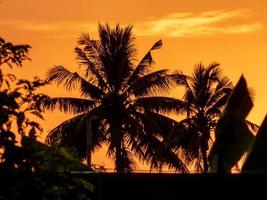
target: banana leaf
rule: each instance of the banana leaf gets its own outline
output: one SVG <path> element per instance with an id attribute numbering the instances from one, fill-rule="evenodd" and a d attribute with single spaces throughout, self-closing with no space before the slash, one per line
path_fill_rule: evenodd
<path id="1" fill-rule="evenodd" d="M 266 116 L 261 126 L 260 127 L 256 137 L 255 142 L 250 153 L 247 158 L 242 168 L 242 172 L 245 173 L 267 173 L 267 116 Z"/>
<path id="2" fill-rule="evenodd" d="M 250 96 L 246 81 L 243 75 L 242 75 L 237 84 L 231 93 L 225 107 L 224 111 L 221 116 L 219 120 L 215 129 L 215 141 L 213 145 L 209 154 L 210 172 L 221 173 L 221 172 L 230 173 L 232 168 L 234 167 L 244 154 L 250 147 L 253 143 L 254 139 L 254 136 L 249 129 L 246 122 L 246 118 L 253 106 L 252 98 Z"/>

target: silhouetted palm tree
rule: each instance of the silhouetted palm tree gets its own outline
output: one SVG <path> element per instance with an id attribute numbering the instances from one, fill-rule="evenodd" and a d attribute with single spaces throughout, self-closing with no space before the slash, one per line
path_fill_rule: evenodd
<path id="1" fill-rule="evenodd" d="M 169 142 L 171 146 L 177 149 L 182 147 L 184 153 L 187 161 L 191 161 L 197 158 L 197 167 L 207 173 L 208 168 L 207 153 L 209 147 L 209 140 L 211 139 L 211 135 L 216 125 L 223 108 L 232 89 L 232 84 L 226 76 L 222 77 L 220 68 L 218 63 L 213 63 L 206 67 L 202 63 L 198 63 L 195 68 L 192 76 L 185 75 L 181 72 L 176 73 L 176 81 L 186 89 L 182 99 L 186 104 L 187 106 L 185 114 L 186 118 L 179 123 L 173 131 L 169 139 Z M 201 167 L 201 159 L 203 164 Z"/>
<path id="2" fill-rule="evenodd" d="M 79 46 L 75 50 L 77 56 L 77 60 L 80 65 L 81 73 L 71 72 L 62 66 L 56 66 L 50 69 L 46 80 L 55 82 L 59 85 L 63 85 L 68 90 L 79 89 L 81 93 L 81 98 L 52 98 L 44 103 L 45 107 L 52 110 L 58 108 L 63 112 L 76 114 L 76 116 L 64 122 L 49 133 L 46 142 L 50 144 L 57 144 L 75 146 L 79 151 L 81 156 L 85 158 L 86 150 L 86 134 L 90 121 L 92 121 L 92 152 L 98 149 L 103 143 L 108 144 L 108 150 L 107 155 L 115 159 L 115 167 L 117 172 L 131 172 L 134 166 L 133 155 L 137 156 L 139 160 L 153 163 L 153 167 L 157 168 L 160 163 L 176 170 L 186 171 L 186 167 L 174 153 L 161 141 L 174 124 L 175 121 L 161 114 L 172 111 L 179 112 L 183 106 L 182 102 L 176 99 L 157 95 L 166 93 L 175 83 L 172 75 L 169 75 L 167 70 L 160 70 L 150 73 L 149 72 L 150 67 L 153 62 L 151 54 L 152 50 L 159 49 L 162 45 L 162 40 L 156 42 L 143 58 L 138 65 L 134 65 L 136 50 L 134 46 L 134 38 L 132 35 L 132 25 L 121 29 L 118 24 L 113 30 L 109 25 L 99 25 L 99 40 L 93 40 L 86 34 L 82 34 L 78 41 Z"/>

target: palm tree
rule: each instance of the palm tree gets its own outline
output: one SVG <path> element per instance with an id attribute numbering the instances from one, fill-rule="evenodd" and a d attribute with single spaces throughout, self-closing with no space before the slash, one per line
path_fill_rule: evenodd
<path id="1" fill-rule="evenodd" d="M 178 113 L 183 106 L 182 101 L 172 98 L 162 96 L 175 85 L 174 76 L 169 74 L 167 70 L 160 70 L 149 73 L 153 60 L 151 55 L 151 51 L 158 49 L 162 46 L 162 40 L 157 41 L 137 65 L 134 65 L 136 50 L 134 44 L 134 38 L 132 34 L 132 26 L 121 28 L 118 24 L 112 29 L 108 24 L 104 25 L 99 24 L 99 40 L 92 40 L 88 34 L 82 34 L 78 41 L 79 47 L 75 48 L 78 63 L 80 66 L 80 73 L 72 72 L 61 66 L 55 66 L 48 71 L 47 80 L 62 85 L 69 91 L 73 89 L 79 89 L 81 94 L 80 98 L 66 98 L 61 97 L 49 99 L 43 103 L 44 107 L 51 110 L 58 108 L 62 111 L 68 113 L 74 113 L 74 117 L 62 123 L 49 133 L 46 142 L 50 144 L 56 144 L 73 146 L 77 148 L 81 157 L 85 158 L 87 149 L 86 142 L 86 135 L 90 126 L 92 129 L 92 145 L 91 149 L 94 153 L 103 144 L 108 144 L 108 150 L 107 155 L 115 159 L 115 168 L 117 172 L 131 172 L 135 164 L 133 160 L 133 155 L 137 156 L 139 160 L 151 163 L 155 169 L 160 165 L 164 165 L 184 172 L 187 170 L 185 166 L 179 158 L 162 142 L 162 138 L 167 137 L 167 133 L 176 122 L 162 114 L 173 111 Z"/>
<path id="2" fill-rule="evenodd" d="M 213 63 L 206 67 L 201 63 L 196 65 L 192 76 L 185 75 L 181 72 L 176 72 L 176 80 L 180 85 L 184 87 L 185 91 L 184 95 L 182 99 L 187 106 L 184 114 L 185 118 L 174 129 L 169 138 L 169 145 L 176 149 L 181 147 L 187 161 L 195 160 L 196 162 L 197 169 L 202 171 L 207 172 L 208 166 L 207 154 L 209 147 L 209 142 L 211 139 L 211 134 L 213 132 L 223 108 L 229 96 L 232 89 L 232 83 L 226 76 L 222 77 L 220 68 L 218 63 Z"/>

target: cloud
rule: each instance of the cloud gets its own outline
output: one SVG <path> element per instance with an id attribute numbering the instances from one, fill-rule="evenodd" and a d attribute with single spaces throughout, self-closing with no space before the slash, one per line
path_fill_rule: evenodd
<path id="1" fill-rule="evenodd" d="M 137 35 L 146 36 L 156 35 L 174 37 L 190 37 L 205 36 L 225 34 L 242 34 L 255 32 L 261 30 L 264 26 L 259 22 L 246 22 L 250 20 L 253 14 L 250 10 L 246 9 L 240 9 L 231 11 L 219 10 L 198 13 L 186 12 L 181 13 L 179 12 L 173 13 L 165 17 L 158 19 L 147 21 L 137 24 L 135 31 Z"/>
<path id="2" fill-rule="evenodd" d="M 36 21 L 18 20 L 0 20 L 0 27 L 6 27 L 14 29 L 19 30 L 30 32 L 37 32 L 43 34 L 41 33 L 47 34 L 45 33 L 51 34 L 70 35 L 75 34 L 79 34 L 85 32 L 96 32 L 97 30 L 97 23 L 85 22 L 70 21 L 66 22 L 40 22 Z"/>
<path id="3" fill-rule="evenodd" d="M 259 22 L 251 20 L 253 16 L 253 12 L 247 9 L 240 9 L 238 10 L 233 10 L 229 11 L 223 10 L 213 10 L 199 13 L 187 12 L 178 12 L 172 13 L 167 16 L 157 19 L 143 21 L 135 23 L 134 34 L 140 36 L 149 36 L 154 35 L 172 37 L 188 37 L 209 36 L 216 35 L 239 34 L 246 34 L 256 32 L 263 29 L 263 25 Z M 97 31 L 97 22 L 67 21 L 63 21 L 55 22 L 57 21 L 47 22 L 20 20 L 0 20 L 0 27 L 6 27 L 18 30 L 33 32 L 37 32 L 42 35 L 42 34 L 50 37 L 69 37 L 72 35 L 76 35 L 84 32 L 88 32 L 91 34 L 96 35 Z"/>

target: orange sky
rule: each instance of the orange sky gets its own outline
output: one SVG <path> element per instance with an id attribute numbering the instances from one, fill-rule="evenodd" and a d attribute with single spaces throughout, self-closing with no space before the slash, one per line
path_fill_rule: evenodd
<path id="1" fill-rule="evenodd" d="M 153 43 L 159 39 L 163 39 L 164 47 L 153 55 L 157 63 L 156 68 L 180 69 L 185 73 L 191 73 L 194 64 L 201 61 L 205 64 L 215 61 L 220 62 L 224 73 L 235 83 L 241 74 L 244 74 L 255 94 L 255 105 L 249 116 L 250 120 L 260 124 L 267 112 L 267 85 L 266 81 L 267 77 L 267 0 L 170 0 L 166 1 L 158 0 L 48 0 L 29 0 L 25 1 L 19 0 L 2 0 L 0 4 L 0 36 L 15 43 L 26 43 L 32 46 L 31 54 L 32 62 L 27 62 L 22 69 L 16 69 L 16 74 L 21 77 L 30 78 L 36 75 L 43 77 L 48 69 L 52 66 L 61 64 L 74 70 L 76 69 L 74 50 L 76 39 L 80 33 L 87 32 L 96 38 L 98 22 L 119 23 L 123 25 L 128 24 L 134 24 L 134 33 L 137 38 L 136 43 L 141 57 Z M 64 114 L 57 113 L 46 113 L 47 120 L 44 124 L 46 132 L 55 126 L 61 121 L 67 118 Z M 52 96 L 66 95 L 65 90 L 52 87 L 47 89 L 47 93 Z M 175 96 L 180 95 L 178 90 Z"/>

